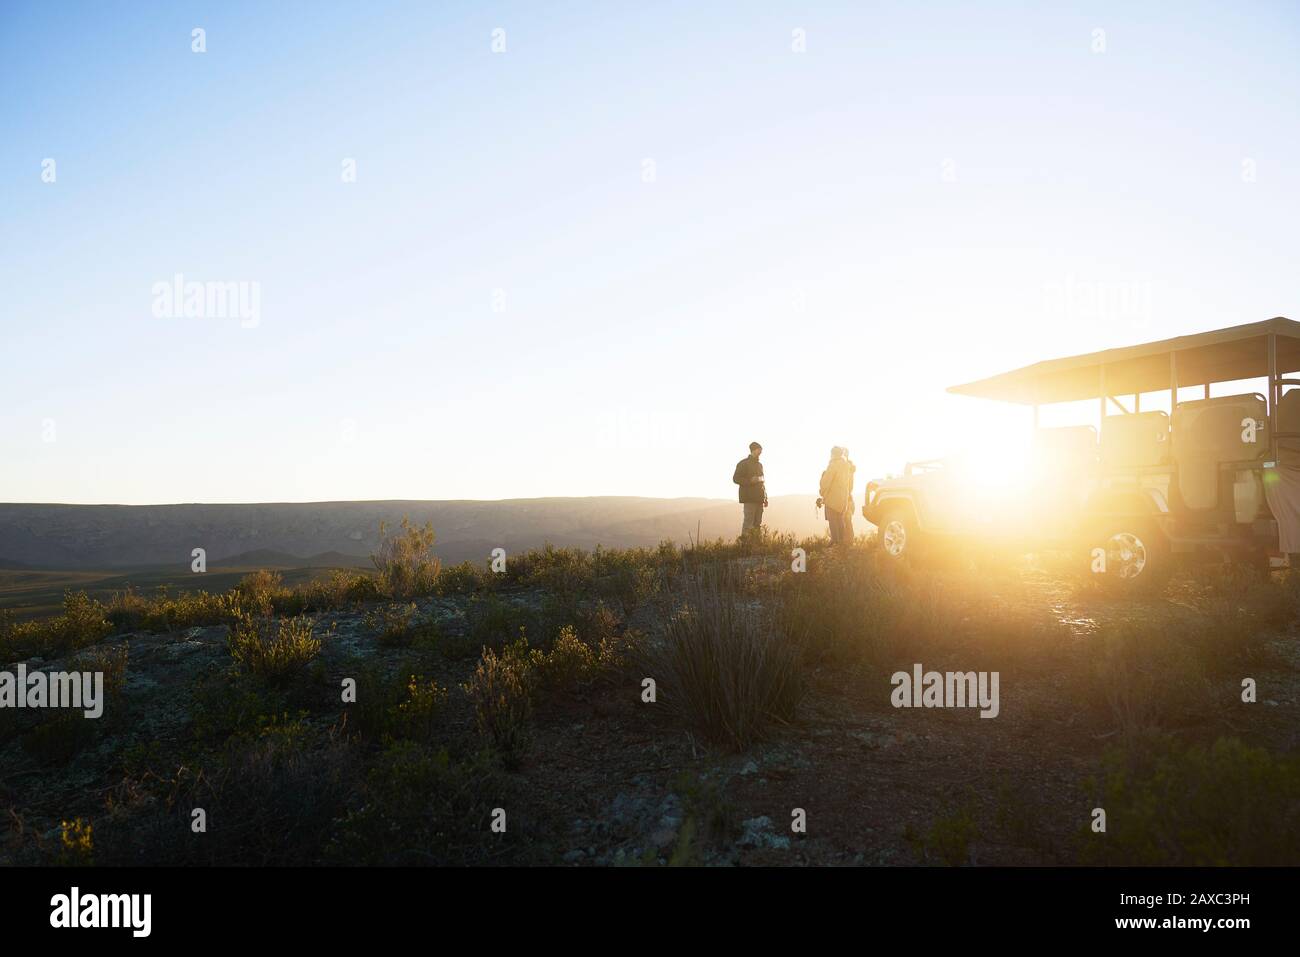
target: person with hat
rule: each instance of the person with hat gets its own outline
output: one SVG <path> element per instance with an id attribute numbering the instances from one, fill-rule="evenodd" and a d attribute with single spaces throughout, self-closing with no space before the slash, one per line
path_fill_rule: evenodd
<path id="1" fill-rule="evenodd" d="M 835 445 L 831 451 L 830 462 L 821 477 L 818 504 L 824 506 L 832 544 L 848 544 L 852 542 L 852 487 L 856 468 L 847 456 L 847 449 Z"/>

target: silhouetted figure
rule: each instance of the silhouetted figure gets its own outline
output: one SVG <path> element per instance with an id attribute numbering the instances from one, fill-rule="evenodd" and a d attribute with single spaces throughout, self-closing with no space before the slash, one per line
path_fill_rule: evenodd
<path id="1" fill-rule="evenodd" d="M 847 544 L 853 541 L 852 520 L 853 503 L 852 489 L 856 468 L 847 456 L 847 449 L 837 446 L 831 450 L 830 462 L 822 474 L 820 482 L 820 502 L 824 505 L 832 544 Z"/>
<path id="2" fill-rule="evenodd" d="M 768 503 L 762 466 L 759 460 L 762 452 L 761 444 L 752 441 L 749 446 L 750 454 L 736 465 L 733 475 L 733 482 L 739 486 L 739 501 L 743 507 L 742 537 L 748 533 L 754 533 L 761 528 L 763 511 Z"/>

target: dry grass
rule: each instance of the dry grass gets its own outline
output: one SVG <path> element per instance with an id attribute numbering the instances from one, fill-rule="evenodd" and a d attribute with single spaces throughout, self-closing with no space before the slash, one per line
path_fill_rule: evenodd
<path id="1" fill-rule="evenodd" d="M 707 740 L 729 749 L 742 750 L 763 737 L 774 724 L 790 722 L 804 693 L 801 646 L 784 635 L 760 603 L 743 595 L 733 580 L 714 572 L 691 577 L 684 589 L 684 604 L 666 621 L 662 640 L 643 649 L 645 674 L 656 679 L 659 703 Z"/>
<path id="2" fill-rule="evenodd" d="M 313 634 L 314 627 L 312 621 L 304 616 L 280 620 L 256 617 L 240 613 L 231 627 L 228 641 L 230 653 L 237 667 L 254 675 L 276 682 L 285 681 L 301 671 L 319 652 L 321 642 Z"/>

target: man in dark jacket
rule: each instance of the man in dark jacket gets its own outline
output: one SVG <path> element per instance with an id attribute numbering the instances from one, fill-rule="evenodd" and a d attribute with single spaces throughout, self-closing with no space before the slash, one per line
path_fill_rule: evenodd
<path id="1" fill-rule="evenodd" d="M 750 455 L 738 463 L 733 474 L 733 482 L 739 486 L 739 501 L 743 507 L 742 535 L 761 528 L 763 510 L 768 503 L 765 487 L 763 468 L 759 460 L 763 448 L 756 441 L 749 445 Z"/>

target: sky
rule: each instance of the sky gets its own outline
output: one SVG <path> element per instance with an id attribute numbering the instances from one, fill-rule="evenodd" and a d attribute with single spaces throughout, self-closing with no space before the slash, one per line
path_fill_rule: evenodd
<path id="1" fill-rule="evenodd" d="M 1 2 L 0 28 L 0 501 L 142 503 L 498 498 L 603 495 L 734 497 L 731 471 L 751 440 L 762 442 L 770 494 L 814 493 L 832 444 L 848 446 L 860 479 L 900 471 L 904 463 L 1027 437 L 1028 411 L 944 393 L 945 387 L 1040 360 L 1285 315 L 1300 320 L 1300 5 L 1292 3 L 148 3 Z"/>

